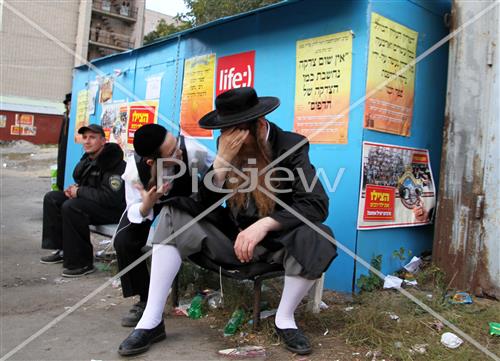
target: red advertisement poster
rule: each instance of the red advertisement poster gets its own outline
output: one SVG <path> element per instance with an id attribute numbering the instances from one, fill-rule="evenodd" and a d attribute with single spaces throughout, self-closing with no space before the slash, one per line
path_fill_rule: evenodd
<path id="1" fill-rule="evenodd" d="M 391 187 L 378 186 L 370 184 L 366 186 L 366 198 L 363 216 L 363 220 L 388 220 L 393 221 L 395 218 L 394 208 L 395 194 L 395 188 Z"/>
<path id="2" fill-rule="evenodd" d="M 135 131 L 145 124 L 149 124 L 156 123 L 157 121 L 158 105 L 158 101 L 144 101 L 142 102 L 130 103 L 129 112 L 129 118 L 127 130 L 127 143 L 131 146 L 133 142 Z"/>
<path id="3" fill-rule="evenodd" d="M 244 87 L 254 87 L 254 73 L 255 51 L 249 51 L 247 52 L 235 54 L 218 58 L 217 65 L 216 96 L 230 89 Z"/>

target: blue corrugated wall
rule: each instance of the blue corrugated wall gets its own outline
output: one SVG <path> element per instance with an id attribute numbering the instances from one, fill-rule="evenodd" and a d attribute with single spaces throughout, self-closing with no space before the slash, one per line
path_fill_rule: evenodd
<path id="1" fill-rule="evenodd" d="M 164 73 L 161 90 L 159 123 L 168 126 L 165 119 L 178 124 L 184 59 L 213 52 L 219 57 L 255 49 L 255 87 L 260 95 L 279 96 L 282 105 L 267 117 L 285 130 L 293 130 L 295 82 L 295 41 L 350 30 L 354 31 L 351 89 L 351 104 L 364 96 L 366 75 L 370 13 L 374 11 L 419 32 L 418 55 L 447 33 L 440 15 L 448 4 L 432 7 L 424 1 L 330 1 L 308 0 L 270 8 L 251 13 L 196 30 L 145 47 L 92 62 L 104 74 L 111 75 L 116 68 L 125 72 L 115 82 L 113 100 L 141 100 L 145 97 L 146 79 L 149 75 Z M 392 272 L 397 266 L 391 258 L 392 251 L 402 246 L 416 253 L 431 248 L 432 226 L 373 231 L 357 231 L 356 227 L 361 161 L 361 141 L 366 140 L 426 148 L 430 149 L 434 175 L 438 176 L 445 97 L 447 65 L 447 47 L 443 47 L 417 66 L 414 118 L 411 137 L 407 138 L 364 130 L 362 126 L 364 103 L 350 111 L 348 145 L 311 145 L 310 157 L 315 166 L 324 168 L 332 185 L 340 169 L 346 169 L 335 193 L 330 193 L 330 215 L 326 223 L 333 229 L 337 240 L 367 260 L 376 254 L 384 254 L 383 272 Z M 325 287 L 347 292 L 353 291 L 353 280 L 367 271 L 355 265 L 353 259 L 342 251 L 327 272 Z M 87 82 L 95 79 L 96 73 L 85 66 L 74 70 L 73 97 L 71 120 L 75 119 L 76 93 L 86 87 Z M 72 142 L 74 127 L 71 123 L 65 183 L 72 183 L 71 172 L 83 152 L 81 146 Z M 89 121 L 99 123 L 101 109 L 99 104 L 95 115 Z M 215 150 L 215 140 L 201 140 L 206 145 Z"/>

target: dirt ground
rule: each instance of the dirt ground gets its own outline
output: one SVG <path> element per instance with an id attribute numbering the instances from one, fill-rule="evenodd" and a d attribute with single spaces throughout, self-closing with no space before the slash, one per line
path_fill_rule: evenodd
<path id="1" fill-rule="evenodd" d="M 55 163 L 56 147 L 39 147 L 21 142 L 10 146 L 0 146 L 0 240 L 0 356 L 3 356 L 59 317 L 58 322 L 23 347 L 9 359 L 16 360 L 121 360 L 116 351 L 120 343 L 132 330 L 120 326 L 121 318 L 136 300 L 122 298 L 120 288 L 107 287 L 68 316 L 61 317 L 67 310 L 114 276 L 106 263 L 96 263 L 100 271 L 80 279 L 65 279 L 60 276 L 62 265 L 46 265 L 39 263 L 39 257 L 48 253 L 40 248 L 42 220 L 42 201 L 44 193 L 50 189 L 49 166 Z M 316 315 L 305 312 L 302 304 L 296 319 L 310 337 L 314 348 L 313 355 L 301 357 L 284 350 L 272 333 L 272 318 L 263 320 L 261 330 L 255 334 L 246 323 L 234 337 L 222 337 L 222 329 L 235 305 L 251 304 L 249 286 L 225 282 L 226 301 L 224 310 L 212 310 L 201 320 L 191 320 L 183 316 L 171 316 L 167 307 L 166 315 L 167 340 L 154 345 L 148 353 L 130 359 L 137 360 L 226 360 L 217 354 L 217 350 L 245 345 L 257 345 L 266 347 L 267 360 L 355 360 L 440 360 L 459 361 L 489 359 L 468 342 L 454 350 L 446 349 L 440 342 L 440 336 L 450 329 L 436 329 L 436 320 L 396 291 L 377 291 L 366 293 L 354 299 L 330 292 L 324 293 L 324 300 L 329 308 Z M 500 322 L 500 305 L 498 301 L 474 298 L 474 305 L 451 305 L 445 299 L 446 290 L 440 271 L 430 267 L 419 275 L 419 287 L 411 292 L 490 350 L 499 354 L 500 338 L 488 335 L 488 322 Z M 215 286 L 201 273 L 193 275 L 188 272 L 181 279 L 185 288 L 180 295 L 187 301 L 195 290 L 207 287 L 217 288 L 219 280 L 215 279 Z M 268 309 L 276 306 L 280 291 L 280 282 L 273 280 L 265 284 L 263 300 L 269 303 Z M 97 250 L 100 238 L 94 238 L 94 243 Z M 399 318 L 395 321 L 390 314 L 396 314 Z"/>

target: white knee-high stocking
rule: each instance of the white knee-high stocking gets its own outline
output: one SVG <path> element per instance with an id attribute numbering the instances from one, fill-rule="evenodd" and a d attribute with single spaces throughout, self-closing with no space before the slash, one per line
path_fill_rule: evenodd
<path id="1" fill-rule="evenodd" d="M 182 263 L 181 257 L 176 247 L 168 245 L 155 244 L 153 246 L 151 270 L 150 284 L 147 303 L 145 310 L 135 329 L 151 329 L 157 326 L 163 318 L 163 313 L 168 294 L 174 279 L 178 272 Z"/>
<path id="2" fill-rule="evenodd" d="M 278 328 L 282 329 L 297 328 L 294 317 L 294 313 L 297 307 L 314 283 L 315 281 L 296 276 L 285 276 L 283 293 L 277 311 L 275 318 L 275 323 Z"/>

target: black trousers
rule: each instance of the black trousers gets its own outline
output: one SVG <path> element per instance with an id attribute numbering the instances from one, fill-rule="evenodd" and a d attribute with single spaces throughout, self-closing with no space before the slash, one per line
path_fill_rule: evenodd
<path id="1" fill-rule="evenodd" d="M 63 249 L 64 253 L 64 261 L 63 266 L 68 269 L 72 269 L 93 265 L 93 247 L 90 241 L 90 236 L 89 225 L 109 224 L 118 222 L 123 209 L 113 209 L 104 207 L 97 203 L 89 200 L 79 198 L 71 199 L 67 198 L 62 191 L 51 191 L 45 195 L 43 205 L 43 219 L 42 248 L 47 249 Z"/>
<path id="2" fill-rule="evenodd" d="M 114 238 L 114 247 L 116 252 L 119 270 L 122 270 L 139 258 L 143 254 L 141 250 L 146 244 L 152 221 L 147 220 L 139 224 L 130 222 L 125 212 L 122 218 Z M 121 277 L 122 292 L 124 297 L 130 297 L 136 295 L 140 295 L 147 298 L 150 277 L 146 261 L 143 261 Z"/>

